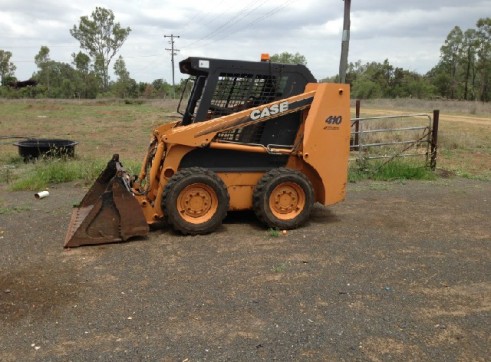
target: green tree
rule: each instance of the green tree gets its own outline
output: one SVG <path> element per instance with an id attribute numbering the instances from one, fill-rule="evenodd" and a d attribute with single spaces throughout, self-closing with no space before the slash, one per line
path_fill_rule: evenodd
<path id="1" fill-rule="evenodd" d="M 82 52 L 76 53 L 78 54 L 73 53 L 72 56 L 73 60 L 72 63 L 75 67 L 78 74 L 79 81 L 77 84 L 76 91 L 78 98 L 96 98 L 98 90 L 100 84 L 100 80 L 95 73 L 91 68 L 91 61 L 89 56 Z"/>
<path id="2" fill-rule="evenodd" d="M 114 69 L 115 73 L 117 76 L 119 81 L 126 81 L 130 78 L 130 74 L 127 69 L 126 66 L 124 59 L 120 55 L 116 61 L 115 60 Z"/>
<path id="3" fill-rule="evenodd" d="M 130 76 L 130 74 L 127 69 L 123 58 L 120 56 L 115 62 L 114 67 L 114 71 L 117 77 L 118 77 L 117 81 L 113 86 L 114 91 L 119 97 L 123 98 L 131 96 L 135 97 L 138 93 L 138 87 L 136 83 Z"/>
<path id="4" fill-rule="evenodd" d="M 424 98 L 432 96 L 435 92 L 433 85 L 431 85 L 427 78 L 413 72 L 397 67 L 392 66 L 386 58 L 383 63 L 371 62 L 363 64 L 359 61 L 348 64 L 347 81 L 352 85 L 351 93 L 353 97 L 362 99 L 373 98 L 402 98 L 409 97 Z"/>
<path id="5" fill-rule="evenodd" d="M 75 66 L 77 70 L 84 74 L 88 74 L 90 70 L 90 57 L 84 53 L 80 52 L 76 54 L 74 53 L 72 54 L 73 62 L 72 62 Z"/>
<path id="6" fill-rule="evenodd" d="M 464 34 L 462 48 L 462 55 L 461 60 L 463 71 L 463 79 L 464 83 L 463 98 L 464 100 L 471 99 L 475 99 L 476 63 L 476 48 L 477 42 L 476 31 L 473 29 L 468 29 Z"/>
<path id="7" fill-rule="evenodd" d="M 54 98 L 74 98 L 79 96 L 81 85 L 81 79 L 77 70 L 73 68 L 70 64 L 54 61 L 50 59 L 50 49 L 46 46 L 42 46 L 34 59 L 39 71 L 34 76 L 38 81 L 38 86 L 36 92 L 36 96 Z"/>
<path id="8" fill-rule="evenodd" d="M 87 50 L 94 62 L 95 69 L 101 74 L 104 91 L 108 88 L 109 80 L 108 69 L 111 61 L 123 44 L 131 31 L 131 27 L 122 28 L 120 23 L 115 23 L 115 16 L 111 10 L 100 7 L 96 7 L 95 11 L 92 12 L 91 17 L 85 16 L 81 16 L 79 25 L 74 25 L 70 32 L 72 36 L 80 42 L 81 48 Z"/>
<path id="9" fill-rule="evenodd" d="M 455 26 L 450 32 L 440 50 L 441 52 L 441 59 L 442 65 L 448 73 L 450 77 L 449 94 L 452 99 L 458 98 L 458 86 L 460 81 L 459 72 L 459 68 L 462 63 L 462 51 L 464 34 L 459 26 Z"/>
<path id="10" fill-rule="evenodd" d="M 12 56 L 12 52 L 6 51 L 0 49 L 0 73 L 1 85 L 7 85 L 14 77 L 14 73 L 16 69 L 16 67 L 10 60 Z"/>
<path id="11" fill-rule="evenodd" d="M 46 46 L 41 46 L 41 47 L 38 53 L 35 57 L 35 64 L 39 67 L 37 68 L 42 68 L 42 66 L 50 60 L 49 53 L 50 53 L 50 49 Z"/>
<path id="12" fill-rule="evenodd" d="M 153 97 L 164 98 L 167 96 L 172 94 L 172 85 L 168 83 L 163 79 L 156 79 L 152 82 L 151 87 L 153 91 L 151 95 Z"/>
<path id="13" fill-rule="evenodd" d="M 491 80 L 491 18 L 482 18 L 477 21 L 476 41 L 477 47 L 476 51 L 478 58 L 476 66 L 479 76 L 479 98 L 482 102 L 491 100 L 491 88 L 490 84 Z"/>
<path id="14" fill-rule="evenodd" d="M 381 98 L 383 95 L 383 91 L 380 85 L 365 75 L 359 77 L 353 82 L 352 87 L 352 91 L 353 97 L 360 99 Z"/>
<path id="15" fill-rule="evenodd" d="M 307 63 L 305 56 L 304 56 L 297 52 L 294 54 L 287 52 L 283 52 L 279 54 L 275 54 L 270 57 L 271 62 L 286 64 L 299 64 L 306 65 Z"/>
<path id="16" fill-rule="evenodd" d="M 50 55 L 49 57 L 50 49 L 46 46 L 41 46 L 41 47 L 37 55 L 34 57 L 35 63 L 40 71 L 38 73 L 38 81 L 42 84 L 46 86 L 49 92 L 50 84 Z"/>
<path id="17" fill-rule="evenodd" d="M 373 62 L 362 64 L 361 61 L 349 64 L 346 79 L 352 86 L 352 93 L 355 98 L 365 99 L 370 98 L 382 98 L 388 93 L 387 89 L 391 79 L 393 68 L 389 63 L 387 59 L 383 63 Z"/>
<path id="18" fill-rule="evenodd" d="M 52 98 L 74 98 L 78 97 L 79 88 L 81 83 L 79 73 L 69 64 L 50 60 L 46 62 L 44 67 L 36 74 L 36 78 L 39 79 L 39 83 L 41 87 L 41 93 L 38 95 Z M 49 88 L 45 82 L 49 78 Z"/>
<path id="19" fill-rule="evenodd" d="M 441 54 L 440 61 L 427 75 L 433 86 L 441 96 L 454 99 L 477 100 L 487 101 L 491 100 L 491 90 L 489 85 L 491 80 L 491 18 L 482 18 L 477 21 L 476 29 L 469 29 L 464 32 L 457 26 L 452 29 L 448 35 L 443 46 L 440 49 Z"/>

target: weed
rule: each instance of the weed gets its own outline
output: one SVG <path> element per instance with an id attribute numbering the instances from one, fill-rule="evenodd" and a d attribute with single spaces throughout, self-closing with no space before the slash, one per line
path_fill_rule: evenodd
<path id="1" fill-rule="evenodd" d="M 454 171 L 456 175 L 463 178 L 472 180 L 487 181 L 491 180 L 491 172 L 483 172 L 479 174 L 474 174 L 464 170 L 458 169 Z"/>
<path id="2" fill-rule="evenodd" d="M 17 178 L 18 170 L 22 167 L 23 163 L 23 159 L 19 156 L 4 155 L 6 156 L 0 157 L 0 164 L 3 164 L 0 167 L 0 184 L 9 184 Z"/>
<path id="3" fill-rule="evenodd" d="M 22 190 L 38 190 L 46 187 L 51 184 L 61 183 L 75 181 L 81 181 L 87 184 L 91 184 L 97 178 L 100 173 L 106 166 L 105 162 L 98 160 L 56 159 L 46 159 L 38 162 L 33 165 L 29 165 L 28 169 L 11 185 L 11 189 L 15 191 Z M 133 170 L 138 170 L 136 164 L 130 162 L 126 169 L 131 174 Z"/>
<path id="4" fill-rule="evenodd" d="M 373 182 L 374 183 L 370 183 L 369 188 L 370 190 L 379 191 L 385 191 L 389 190 L 389 187 L 387 183 Z"/>
<path id="5" fill-rule="evenodd" d="M 130 105 L 141 105 L 145 103 L 145 101 L 140 99 L 125 99 L 124 102 L 125 104 Z"/>
<path id="6" fill-rule="evenodd" d="M 6 155 L 2 157 L 0 157 L 0 163 L 2 163 L 6 165 L 15 166 L 17 166 L 23 164 L 23 158 L 18 155 Z"/>
<path id="7" fill-rule="evenodd" d="M 285 263 L 280 263 L 275 265 L 274 265 L 272 269 L 275 273 L 281 273 L 287 270 L 287 264 Z"/>
<path id="8" fill-rule="evenodd" d="M 375 180 L 387 181 L 394 180 L 434 180 L 436 177 L 434 173 L 423 165 L 414 163 L 407 161 L 393 161 L 386 164 L 380 166 L 376 166 L 376 171 L 372 177 Z"/>
<path id="9" fill-rule="evenodd" d="M 269 228 L 268 231 L 268 235 L 271 237 L 279 237 L 280 235 L 280 231 L 276 228 Z"/>
<path id="10" fill-rule="evenodd" d="M 432 180 L 436 179 L 436 175 L 429 169 L 423 165 L 414 162 L 403 160 L 395 160 L 388 163 L 376 162 L 370 163 L 366 162 L 359 164 L 351 165 L 348 178 L 350 182 L 355 182 L 367 179 L 382 181 L 405 180 Z"/>
<path id="11" fill-rule="evenodd" d="M 25 211 L 29 211 L 31 207 L 19 205 L 21 206 L 0 206 L 0 215 L 4 215 L 8 214 L 19 213 Z"/>
<path id="12" fill-rule="evenodd" d="M 0 170 L 0 183 L 4 183 L 7 184 L 11 183 L 14 178 L 15 178 L 14 171 L 15 166 L 9 165 L 4 165 Z"/>

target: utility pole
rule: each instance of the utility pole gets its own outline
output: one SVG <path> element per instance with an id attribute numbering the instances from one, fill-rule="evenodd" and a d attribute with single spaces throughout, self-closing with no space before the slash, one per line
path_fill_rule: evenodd
<path id="1" fill-rule="evenodd" d="M 175 99 L 175 84 L 174 57 L 180 49 L 175 49 L 174 45 L 175 43 L 174 38 L 180 38 L 180 36 L 171 34 L 172 35 L 164 35 L 164 38 L 170 38 L 169 44 L 170 43 L 171 44 L 171 48 L 165 48 L 165 50 L 170 51 L 171 55 L 172 71 L 172 78 L 173 92 L 173 96 Z"/>
<path id="2" fill-rule="evenodd" d="M 349 43 L 350 37 L 350 14 L 351 0 L 344 0 L 344 16 L 343 29 L 342 42 L 340 62 L 339 71 L 339 75 L 340 83 L 346 83 L 346 74 L 348 62 Z"/>

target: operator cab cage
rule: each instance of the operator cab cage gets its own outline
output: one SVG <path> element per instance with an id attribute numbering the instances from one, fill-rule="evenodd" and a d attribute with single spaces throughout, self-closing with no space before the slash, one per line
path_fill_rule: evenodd
<path id="1" fill-rule="evenodd" d="M 181 125 L 188 125 L 193 123 L 205 121 L 299 94 L 304 92 L 307 83 L 315 83 L 316 80 L 308 69 L 303 65 L 272 63 L 268 61 L 259 62 L 190 57 L 179 63 L 181 73 L 191 75 L 190 79 L 193 83 L 188 103 L 184 112 L 177 111 L 183 115 Z M 218 136 L 224 140 L 249 143 L 271 143 L 267 140 L 264 140 L 262 136 L 267 125 L 262 124 L 245 127 L 248 131 L 223 134 Z M 295 128 L 298 124 L 298 120 L 291 119 L 281 123 L 288 128 Z M 184 87 L 182 99 L 187 87 Z"/>

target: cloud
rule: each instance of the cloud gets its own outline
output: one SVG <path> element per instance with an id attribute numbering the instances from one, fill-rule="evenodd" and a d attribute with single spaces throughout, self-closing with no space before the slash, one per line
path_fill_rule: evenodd
<path id="1" fill-rule="evenodd" d="M 119 0 L 64 2 L 57 0 L 0 0 L 0 48 L 13 52 L 12 60 L 17 66 L 17 78 L 28 78 L 36 69 L 34 58 L 42 45 L 49 46 L 51 59 L 71 63 L 71 54 L 79 51 L 79 44 L 68 32 L 84 16 L 89 16 L 97 5 L 113 10 L 117 21 L 124 27 L 131 26 L 132 32 L 120 51 L 133 79 L 150 82 L 158 78 L 171 79 L 171 67 L 168 38 L 163 35 L 180 35 L 174 46 L 179 50 L 176 61 L 188 56 L 199 56 L 253 60 L 258 60 L 261 53 L 298 52 L 306 56 L 309 68 L 318 79 L 333 75 L 338 72 L 344 2 L 337 0 L 245 0 L 240 2 L 227 0 L 190 0 L 178 2 L 167 0 L 138 0 L 123 2 Z M 424 73 L 438 62 L 440 48 L 451 29 L 457 25 L 464 29 L 474 27 L 477 20 L 490 12 L 491 0 L 431 0 L 396 1 L 390 0 L 352 1 L 350 61 L 382 61 L 387 58 L 394 65 Z"/>

